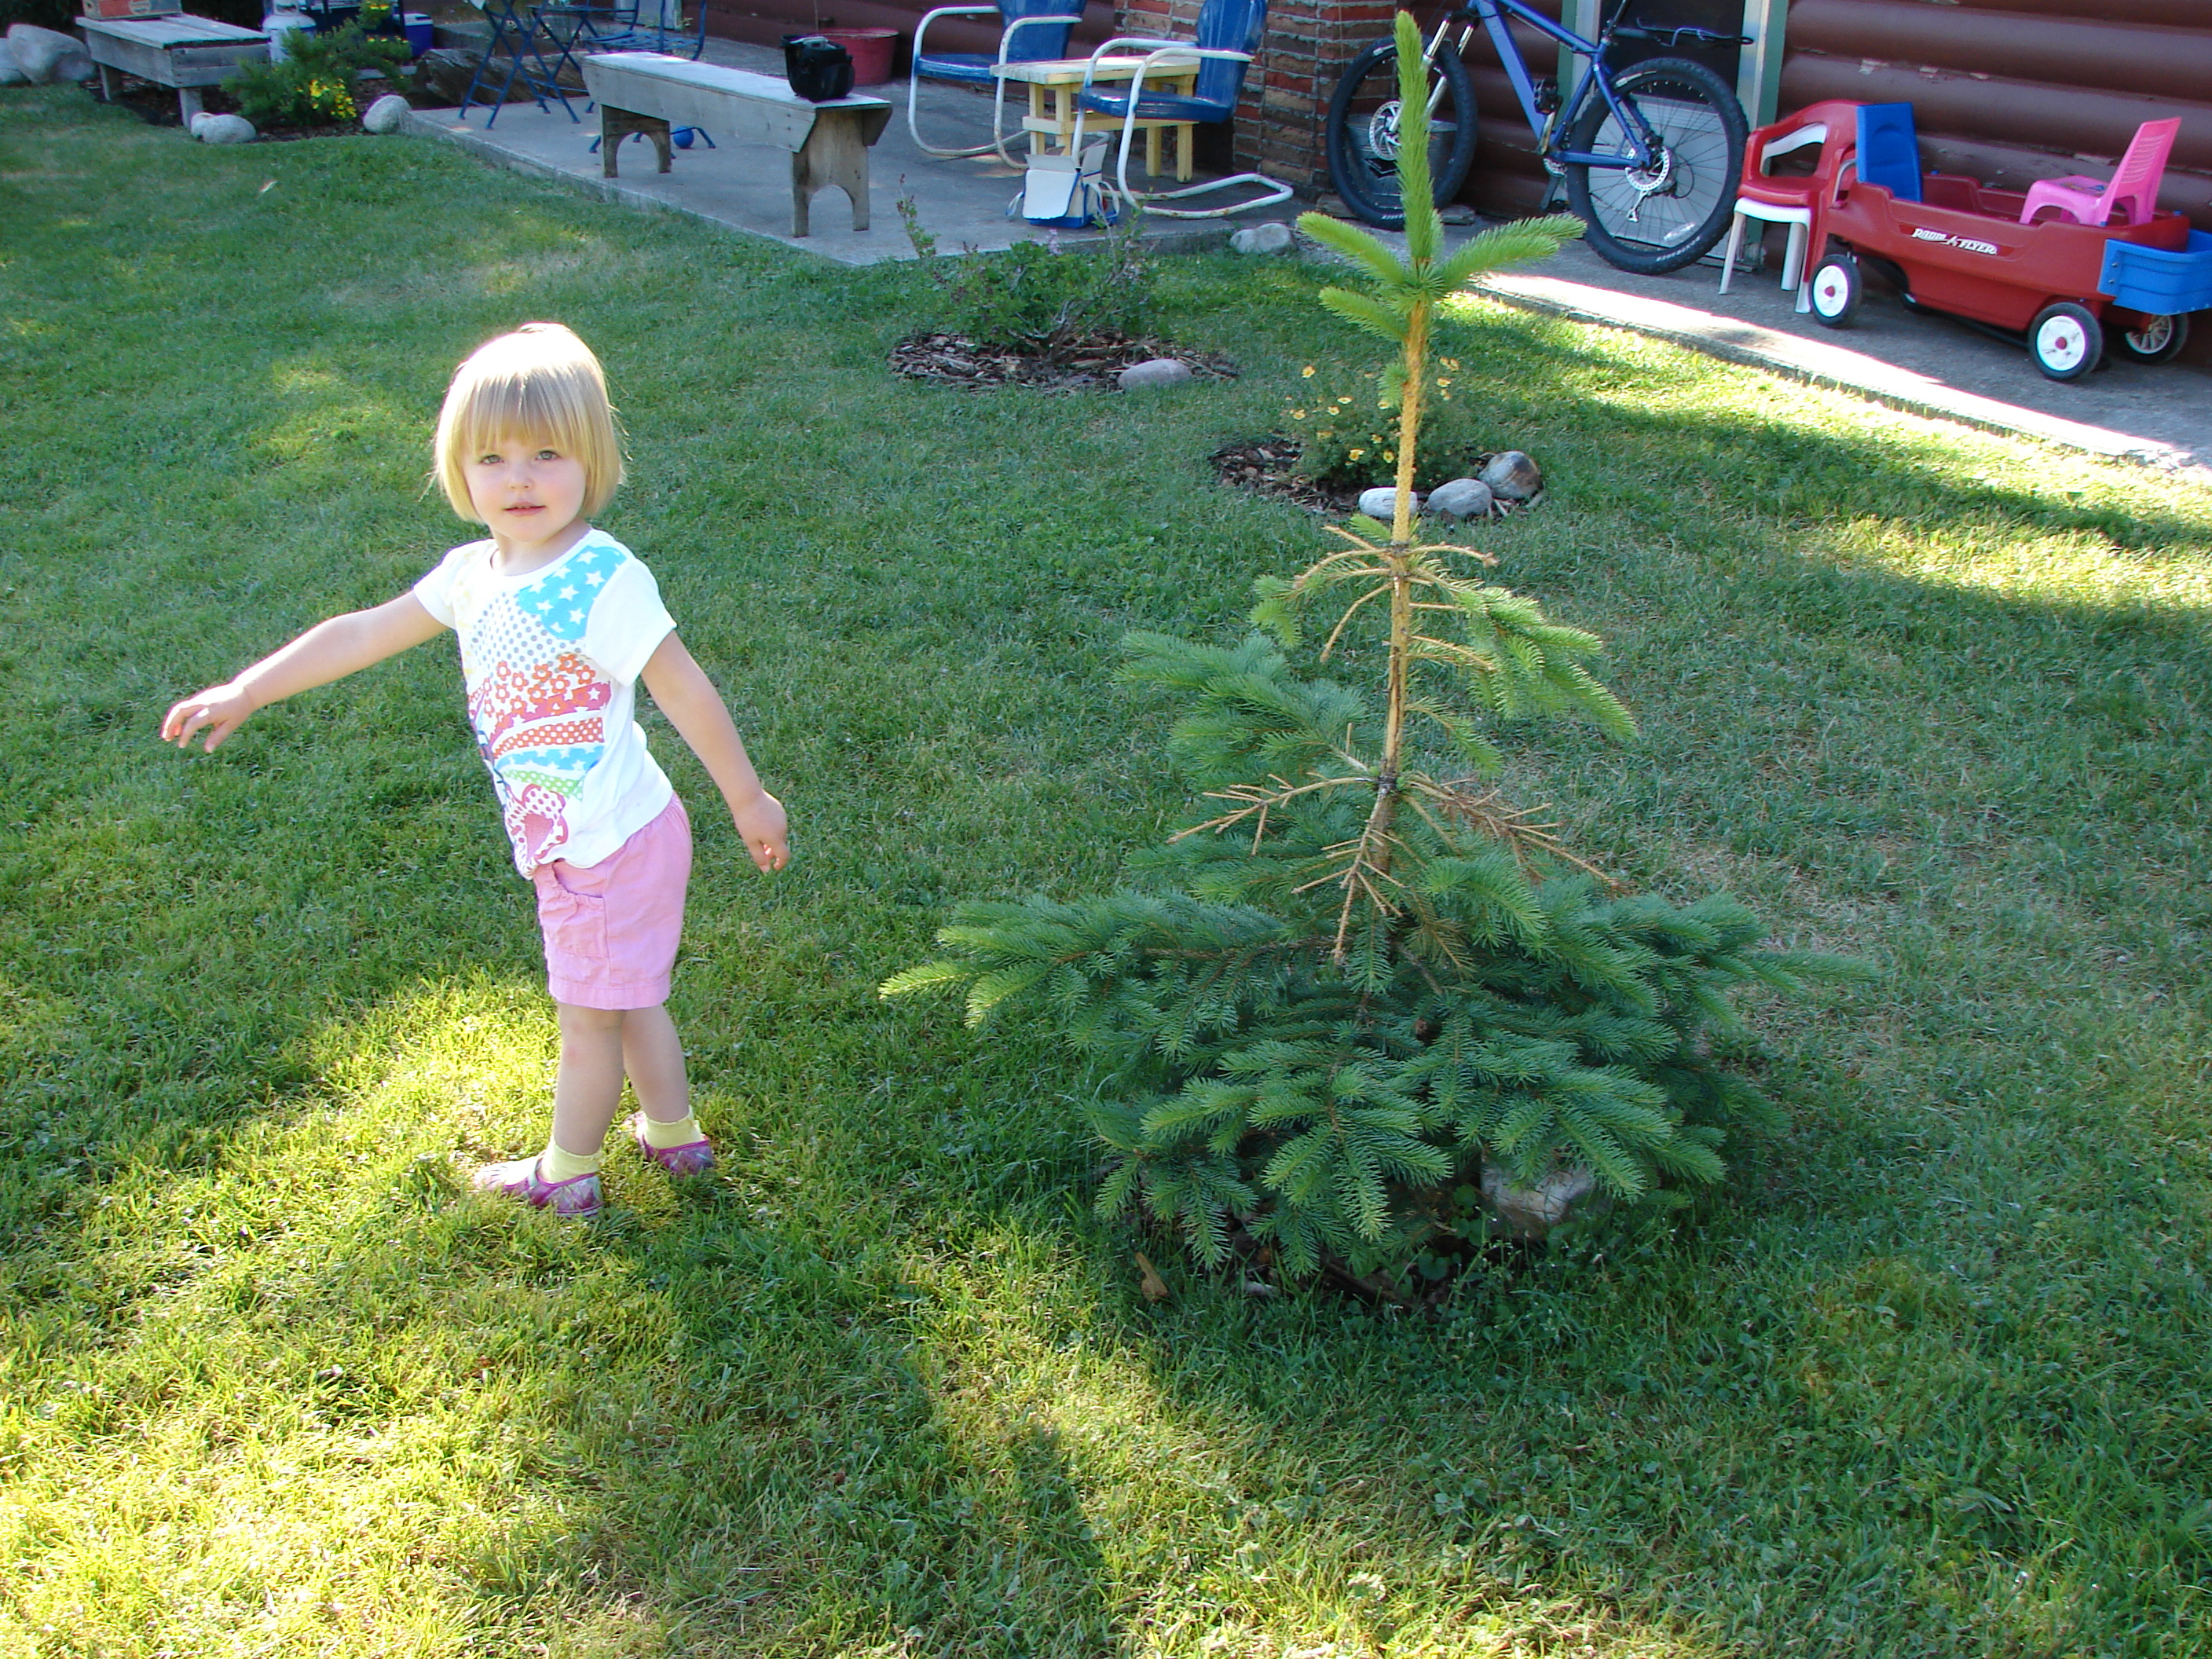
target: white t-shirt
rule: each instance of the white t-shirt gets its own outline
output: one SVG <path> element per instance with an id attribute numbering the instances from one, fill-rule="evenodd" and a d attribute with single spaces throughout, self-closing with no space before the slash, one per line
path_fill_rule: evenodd
<path id="1" fill-rule="evenodd" d="M 470 719 L 495 787 L 518 870 L 525 876 L 556 858 L 585 867 L 604 860 L 665 808 L 674 793 L 634 718 L 635 682 L 648 659 L 675 627 L 644 564 L 612 538 L 592 529 L 553 563 L 520 576 L 502 577 L 491 568 L 495 545 L 489 538 L 453 549 L 412 590 L 432 617 L 457 632 Z"/>

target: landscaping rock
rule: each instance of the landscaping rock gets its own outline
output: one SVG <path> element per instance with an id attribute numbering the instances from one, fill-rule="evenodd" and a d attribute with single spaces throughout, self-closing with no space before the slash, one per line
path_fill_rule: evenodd
<path id="1" fill-rule="evenodd" d="M 1446 226 L 1467 226 L 1479 223 L 1479 216 L 1474 210 L 1462 203 L 1453 202 L 1439 210 L 1439 220 Z"/>
<path id="2" fill-rule="evenodd" d="M 1133 365 L 1120 371 L 1116 376 L 1117 385 L 1125 391 L 1182 384 L 1194 379 L 1189 367 L 1172 358 L 1156 358 Z"/>
<path id="3" fill-rule="evenodd" d="M 1497 497 L 1510 501 L 1525 501 L 1538 494 L 1543 488 L 1543 476 L 1531 457 L 1520 451 L 1506 451 L 1495 455 L 1480 473 L 1480 481 L 1487 485 Z"/>
<path id="4" fill-rule="evenodd" d="M 215 112 L 204 110 L 193 112 L 188 120 L 187 130 L 190 137 L 196 140 L 200 139 L 204 125 L 215 118 Z"/>
<path id="5" fill-rule="evenodd" d="M 465 94 L 483 54 L 461 49 L 439 48 L 425 52 L 414 66 L 417 85 L 440 106 L 459 106 Z"/>
<path id="6" fill-rule="evenodd" d="M 1280 222 L 1268 222 L 1237 230 L 1230 238 L 1230 247 L 1238 253 L 1252 255 L 1268 255 L 1285 252 L 1291 247 L 1293 240 L 1291 227 Z"/>
<path id="7" fill-rule="evenodd" d="M 1378 486 L 1362 492 L 1358 501 L 1358 512 L 1385 524 L 1390 523 L 1395 516 L 1397 491 L 1394 486 Z M 1422 508 L 1424 500 L 1419 492 L 1413 492 L 1412 506 L 1417 514 Z"/>
<path id="8" fill-rule="evenodd" d="M 1490 486 L 1478 479 L 1464 477 L 1454 480 L 1437 489 L 1428 498 L 1428 509 L 1432 512 L 1460 519 L 1489 515 L 1493 503 L 1493 492 Z"/>
<path id="9" fill-rule="evenodd" d="M 1325 193 L 1317 198 L 1315 209 L 1326 216 L 1344 220 L 1352 220 L 1355 216 L 1349 207 L 1341 198 L 1332 193 Z"/>
<path id="10" fill-rule="evenodd" d="M 392 94 L 378 98 L 362 116 L 361 124 L 365 131 L 374 134 L 386 134 L 399 131 L 411 107 L 404 97 Z"/>
<path id="11" fill-rule="evenodd" d="M 232 144 L 252 143 L 258 135 L 252 123 L 245 117 L 234 114 L 212 114 L 197 124 L 194 134 L 204 143 L 212 144 Z"/>
<path id="12" fill-rule="evenodd" d="M 1482 1204 L 1493 1230 L 1516 1239 L 1538 1241 L 1578 1212 L 1589 1210 L 1596 1183 L 1591 1170 L 1578 1169 L 1561 1170 L 1528 1188 L 1516 1186 L 1501 1167 L 1486 1163 L 1481 1176 Z"/>
<path id="13" fill-rule="evenodd" d="M 6 40 L 9 52 L 25 78 L 36 84 L 84 80 L 94 74 L 96 69 L 82 42 L 75 36 L 19 22 L 9 27 Z"/>
<path id="14" fill-rule="evenodd" d="M 19 84 L 27 82 L 28 78 L 15 60 L 12 50 L 3 41 L 0 41 L 0 85 Z"/>

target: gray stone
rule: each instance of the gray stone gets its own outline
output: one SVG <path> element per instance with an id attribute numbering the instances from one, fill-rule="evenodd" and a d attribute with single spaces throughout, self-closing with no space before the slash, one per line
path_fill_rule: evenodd
<path id="1" fill-rule="evenodd" d="M 1594 1200 L 1595 1183 L 1593 1173 L 1586 1169 L 1558 1170 L 1528 1188 L 1515 1185 L 1502 1167 L 1485 1163 L 1480 1182 L 1483 1206 L 1493 1231 L 1517 1239 L 1538 1240 L 1579 1212 L 1587 1212 L 1602 1203 Z"/>
<path id="2" fill-rule="evenodd" d="M 252 143 L 258 136 L 257 130 L 247 118 L 234 114 L 216 114 L 210 116 L 198 125 L 196 135 L 203 143 L 212 144 L 233 144 Z"/>
<path id="3" fill-rule="evenodd" d="M 195 141 L 201 137 L 203 128 L 207 122 L 215 118 L 215 112 L 202 109 L 192 113 L 187 124 L 187 131 Z"/>
<path id="4" fill-rule="evenodd" d="M 1353 220 L 1355 216 L 1347 204 L 1341 198 L 1332 193 L 1325 193 L 1317 198 L 1315 209 L 1326 216 L 1344 220 Z"/>
<path id="5" fill-rule="evenodd" d="M 1479 216 L 1474 209 L 1462 203 L 1452 202 L 1439 210 L 1440 222 L 1448 226 L 1468 226 L 1479 223 Z"/>
<path id="6" fill-rule="evenodd" d="M 82 43 L 76 36 L 19 22 L 9 27 L 5 38 L 12 57 L 26 79 L 36 84 L 84 80 L 95 73 L 95 68 Z"/>
<path id="7" fill-rule="evenodd" d="M 411 107 L 404 97 L 393 94 L 378 98 L 361 117 L 363 130 L 373 134 L 386 134 L 399 131 Z"/>
<path id="8" fill-rule="evenodd" d="M 1460 519 L 1488 515 L 1492 509 L 1494 494 L 1490 487 L 1478 479 L 1462 477 L 1442 485 L 1428 496 L 1429 511 Z"/>
<path id="9" fill-rule="evenodd" d="M 1291 227 L 1282 222 L 1267 222 L 1237 230 L 1229 238 L 1231 250 L 1242 254 L 1267 255 L 1287 252 L 1292 246 L 1293 239 Z"/>
<path id="10" fill-rule="evenodd" d="M 1182 384 L 1192 380 L 1192 371 L 1181 362 L 1170 358 L 1155 358 L 1123 368 L 1116 375 L 1117 384 L 1124 391 Z"/>
<path id="11" fill-rule="evenodd" d="M 28 78 L 15 60 L 11 48 L 3 41 L 0 41 L 0 85 L 19 84 L 26 82 Z"/>
<path id="12" fill-rule="evenodd" d="M 1523 452 L 1508 451 L 1494 455 L 1478 477 L 1498 499 L 1523 502 L 1537 495 L 1543 488 L 1543 476 L 1533 459 Z"/>
<path id="13" fill-rule="evenodd" d="M 439 106 L 458 106 L 465 94 L 483 54 L 465 49 L 439 48 L 424 53 L 414 66 L 416 86 Z"/>
<path id="14" fill-rule="evenodd" d="M 1378 486 L 1362 492 L 1358 501 L 1358 512 L 1385 524 L 1390 523 L 1395 517 L 1397 492 L 1395 486 Z M 1412 501 L 1413 510 L 1417 514 L 1422 509 L 1423 499 L 1419 492 L 1414 492 Z"/>

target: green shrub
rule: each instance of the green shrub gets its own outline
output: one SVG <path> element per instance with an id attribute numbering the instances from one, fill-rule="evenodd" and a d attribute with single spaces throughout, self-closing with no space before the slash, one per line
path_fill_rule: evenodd
<path id="1" fill-rule="evenodd" d="M 896 206 L 925 276 L 940 301 L 939 329 L 982 345 L 1054 360 L 1103 332 L 1141 335 L 1152 325 L 1153 261 L 1145 254 L 1137 234 L 1135 213 L 1127 214 L 1096 244 L 1065 248 L 1056 237 L 1044 243 L 1024 242 L 1001 252 L 984 253 L 969 246 L 957 256 L 939 257 L 937 241 L 921 224 L 913 197 L 900 198 Z"/>
<path id="2" fill-rule="evenodd" d="M 289 38 L 284 61 L 246 64 L 222 83 L 237 102 L 240 112 L 260 130 L 329 126 L 355 120 L 359 112 L 352 93 L 357 73 L 369 68 L 390 74 L 408 64 L 410 55 L 404 41 L 367 34 L 357 21 L 329 33 L 294 33 Z"/>
<path id="3" fill-rule="evenodd" d="M 1307 366 L 1301 389 L 1286 400 L 1279 433 L 1299 444 L 1299 474 L 1333 487 L 1362 489 L 1390 482 L 1395 476 L 1400 404 L 1386 374 Z M 1474 410 L 1460 392 L 1464 372 L 1460 360 L 1444 356 L 1433 363 L 1425 390 L 1414 485 L 1423 491 L 1466 474 L 1481 447 Z"/>

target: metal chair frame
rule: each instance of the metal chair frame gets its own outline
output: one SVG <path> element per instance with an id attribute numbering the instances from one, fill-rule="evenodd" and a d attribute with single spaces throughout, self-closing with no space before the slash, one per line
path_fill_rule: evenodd
<path id="1" fill-rule="evenodd" d="M 482 9 L 492 32 L 484 53 L 472 74 L 457 114 L 464 121 L 497 51 L 504 45 L 508 52 L 507 72 L 495 95 L 485 100 L 490 110 L 485 130 L 489 131 L 518 78 L 542 110 L 550 112 L 547 97 L 557 99 L 573 122 L 580 120 L 557 81 L 557 63 L 568 58 L 567 46 L 547 25 L 538 6 L 525 6 L 520 0 L 473 0 Z M 549 66 L 537 40 L 541 33 L 549 43 L 562 48 L 553 66 Z M 525 54 L 536 67 L 526 66 Z"/>
<path id="2" fill-rule="evenodd" d="M 1147 37 L 1120 37 L 1106 41 L 1093 52 L 1077 105 L 1077 124 L 1068 147 L 1071 155 L 1082 155 L 1085 122 L 1097 100 L 1121 104 L 1121 134 L 1114 187 L 1126 202 L 1145 211 L 1177 218 L 1223 217 L 1290 199 L 1294 193 L 1291 186 L 1255 172 L 1239 173 L 1173 191 L 1139 193 L 1131 186 L 1126 176 L 1132 143 L 1139 121 L 1162 118 L 1140 111 L 1144 83 L 1148 74 L 1164 68 L 1168 74 L 1188 74 L 1191 60 L 1225 62 L 1237 66 L 1235 84 L 1226 100 L 1177 97 L 1179 105 L 1210 105 L 1218 114 L 1180 118 L 1193 121 L 1231 118 L 1242 88 L 1244 71 L 1255 59 L 1251 52 Z M 1133 47 L 1146 52 L 1128 83 L 1127 94 L 1099 94 L 1092 89 L 1097 66 L 1104 58 Z M 1173 208 L 1160 204 L 1241 185 L 1259 185 L 1267 193 L 1229 206 L 1208 209 Z"/>
<path id="3" fill-rule="evenodd" d="M 939 80 L 947 84 L 969 84 L 950 76 L 924 76 L 924 37 L 931 23 L 941 17 L 969 15 L 1005 15 L 998 5 L 965 5 L 939 8 L 926 13 L 915 28 L 913 45 L 908 116 L 909 132 L 916 146 L 929 155 L 942 158 L 969 158 L 994 152 L 1011 168 L 1023 165 L 1008 151 L 1003 118 L 1007 80 L 994 74 L 992 137 L 988 143 L 965 148 L 942 148 L 927 143 L 920 135 L 917 116 L 919 90 L 925 78 Z M 1022 27 L 1049 25 L 1067 32 L 1080 20 L 1080 5 L 1074 12 L 1034 14 L 1005 20 L 996 63 L 1001 65 L 1018 60 L 1009 56 L 1015 35 Z"/>

